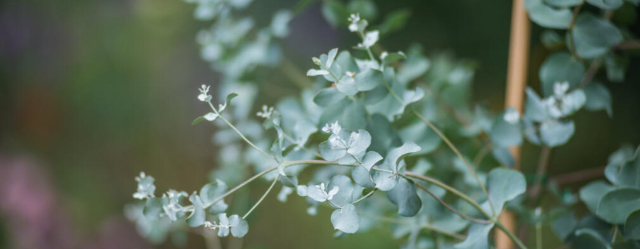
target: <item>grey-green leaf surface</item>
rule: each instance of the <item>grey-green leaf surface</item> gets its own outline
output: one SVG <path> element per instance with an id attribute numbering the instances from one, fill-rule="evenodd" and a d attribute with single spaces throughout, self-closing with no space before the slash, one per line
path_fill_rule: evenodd
<path id="1" fill-rule="evenodd" d="M 346 204 L 342 208 L 334 210 L 331 216 L 331 223 L 333 224 L 334 228 L 345 233 L 351 234 L 357 232 L 359 228 L 360 224 L 360 218 L 358 214 L 354 205 L 350 204 Z"/>
<path id="2" fill-rule="evenodd" d="M 543 143 L 550 147 L 554 147 L 562 145 L 566 143 L 574 134 L 575 126 L 573 121 L 567 121 L 547 120 L 540 125 L 540 136 Z"/>
<path id="3" fill-rule="evenodd" d="M 494 225 L 493 223 L 489 224 L 483 224 L 473 223 L 469 228 L 468 234 L 465 240 L 460 243 L 456 244 L 454 248 L 459 249 L 485 249 L 489 248 L 488 239 L 489 232 L 490 232 Z"/>
<path id="4" fill-rule="evenodd" d="M 582 14 L 577 17 L 575 26 L 571 32 L 571 37 L 574 41 L 576 53 L 583 58 L 594 58 L 604 55 L 609 49 L 611 47 L 621 42 L 623 38 L 621 32 L 610 22 L 590 14 Z"/>
<path id="5" fill-rule="evenodd" d="M 629 188 L 624 188 L 611 191 L 607 193 L 602 197 L 597 206 L 597 210 L 596 214 L 607 222 L 615 224 L 624 224 L 628 216 L 633 212 L 640 209 L 640 190 Z"/>
<path id="6" fill-rule="evenodd" d="M 532 21 L 543 27 L 549 28 L 564 29 L 568 29 L 571 22 L 572 16 L 571 10 L 564 8 L 554 8 L 547 5 L 541 0 L 525 0 L 525 6 L 529 14 Z"/>
<path id="7" fill-rule="evenodd" d="M 200 196 L 194 193 L 189 198 L 189 199 L 193 206 L 193 211 L 190 215 L 186 220 L 186 223 L 191 227 L 197 227 L 203 225 L 206 217 L 206 213 L 203 206 Z"/>
<path id="8" fill-rule="evenodd" d="M 353 203 L 353 196 L 354 186 L 350 178 L 344 175 L 337 175 L 332 177 L 330 182 L 327 187 L 327 191 L 328 191 L 338 186 L 338 191 L 331 200 L 333 203 L 339 206 L 342 206 Z"/>
<path id="9" fill-rule="evenodd" d="M 230 230 L 232 235 L 233 236 L 238 238 L 243 237 L 248 233 L 249 227 L 247 222 L 239 216 L 237 215 L 233 215 L 229 217 L 229 225 L 231 226 Z"/>
<path id="10" fill-rule="evenodd" d="M 417 194 L 416 185 L 411 181 L 404 178 L 400 178 L 397 185 L 391 190 L 387 192 L 387 198 L 394 204 L 398 207 L 398 214 L 402 216 L 409 217 L 415 216 L 419 211 L 422 206 L 421 200 Z"/>
<path id="11" fill-rule="evenodd" d="M 611 95 L 608 89 L 604 85 L 599 82 L 591 82 L 585 86 L 584 90 L 587 100 L 585 104 L 585 109 L 592 111 L 605 110 L 610 117 L 612 116 L 612 102 Z"/>
<path id="12" fill-rule="evenodd" d="M 633 212 L 626 218 L 624 229 L 626 236 L 627 237 L 634 240 L 640 240 L 640 210 L 637 210 Z"/>
<path id="13" fill-rule="evenodd" d="M 623 0 L 586 0 L 586 2 L 597 7 L 602 8 L 600 9 L 611 10 L 616 9 L 622 6 L 623 2 L 624 4 Z"/>
<path id="14" fill-rule="evenodd" d="M 164 213 L 163 212 L 163 205 L 168 201 L 164 198 L 148 198 L 145 204 L 143 211 L 144 216 L 148 219 L 150 219 L 154 220 L 159 218 L 160 214 Z"/>
<path id="15" fill-rule="evenodd" d="M 549 96 L 553 94 L 555 83 L 568 82 L 570 86 L 570 89 L 579 85 L 585 73 L 585 67 L 581 62 L 574 58 L 567 52 L 557 52 L 547 57 L 545 61 L 542 65 L 539 72 L 539 77 L 541 81 L 543 96 Z"/>
<path id="16" fill-rule="evenodd" d="M 520 172 L 513 170 L 501 168 L 496 168 L 490 172 L 487 179 L 488 191 L 491 200 L 497 213 L 501 211 L 505 203 L 524 193 L 526 189 L 526 182 L 524 176 Z"/>
<path id="17" fill-rule="evenodd" d="M 596 213 L 598 203 L 603 196 L 607 193 L 611 191 L 616 188 L 603 181 L 594 181 L 585 186 L 581 189 L 579 193 L 580 199 L 584 202 L 587 207 L 592 213 Z"/>

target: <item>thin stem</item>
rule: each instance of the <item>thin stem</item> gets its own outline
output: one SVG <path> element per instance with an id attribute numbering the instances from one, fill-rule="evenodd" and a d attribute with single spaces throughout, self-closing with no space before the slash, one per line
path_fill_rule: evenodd
<path id="1" fill-rule="evenodd" d="M 442 138 L 445 142 L 463 162 L 466 166 L 475 179 L 486 196 L 493 214 L 497 215 L 495 209 L 487 191 L 484 185 L 476 173 L 475 170 L 452 142 L 434 125 L 420 114 L 412 108 L 413 113 L 433 130 L 436 134 Z"/>
<path id="2" fill-rule="evenodd" d="M 498 221 L 496 221 L 495 224 L 498 228 L 504 232 L 519 248 L 523 249 L 527 249 L 527 248 L 523 243 L 523 242 L 518 239 L 510 230 L 505 227 L 504 227 L 502 223 Z"/>
<path id="3" fill-rule="evenodd" d="M 385 217 L 374 216 L 363 214 L 361 217 L 372 220 L 390 223 L 409 226 L 414 225 L 414 223 L 396 219 Z M 424 224 L 420 227 L 437 233 L 438 233 L 446 235 L 460 240 L 464 240 L 465 236 L 464 235 L 451 232 L 426 224 Z"/>
<path id="4" fill-rule="evenodd" d="M 239 189 L 250 183 L 255 180 L 264 175 L 278 168 L 278 166 L 274 166 L 272 167 L 267 169 L 255 175 L 241 183 L 232 189 L 228 191 L 221 196 L 216 199 L 210 204 L 204 207 L 205 209 L 213 205 L 219 201 L 230 195 Z"/>
<path id="5" fill-rule="evenodd" d="M 375 189 L 371 191 L 357 200 L 352 203 L 352 204 L 356 205 L 355 204 L 369 197 L 375 193 L 377 189 Z"/>
<path id="6" fill-rule="evenodd" d="M 403 175 L 410 177 L 423 180 L 431 183 L 443 188 L 448 191 L 461 198 L 474 207 L 480 212 L 488 218 L 493 220 L 493 216 L 486 212 L 479 204 L 463 193 L 452 187 L 435 179 L 410 172 L 405 172 L 405 174 Z"/>
<path id="7" fill-rule="evenodd" d="M 618 225 L 615 225 L 614 228 L 613 234 L 611 242 L 612 245 L 616 240 L 618 233 Z"/>
<path id="8" fill-rule="evenodd" d="M 483 147 L 474 158 L 473 163 L 473 164 L 475 167 L 479 167 L 479 166 L 482 161 L 491 150 L 492 146 L 491 143 L 488 143 L 483 146 Z"/>
<path id="9" fill-rule="evenodd" d="M 547 146 L 543 146 L 541 150 L 540 155 L 536 176 L 533 187 L 531 188 L 530 193 L 531 200 L 534 202 L 536 201 L 541 190 L 542 184 L 542 179 L 546 173 L 549 162 L 551 152 L 551 148 Z"/>
<path id="10" fill-rule="evenodd" d="M 417 186 L 429 194 L 439 202 L 446 208 L 452 212 L 469 221 L 482 224 L 487 224 L 492 222 L 489 220 L 482 220 L 473 218 L 466 215 L 456 210 L 441 199 L 423 185 L 419 183 L 415 183 L 416 185 Z"/>
<path id="11" fill-rule="evenodd" d="M 431 225 L 425 224 L 424 223 L 421 227 L 428 230 L 442 234 L 447 235 L 451 237 L 455 238 L 459 240 L 464 240 L 466 237 L 463 235 L 455 233 L 450 232 L 436 227 Z"/>
<path id="12" fill-rule="evenodd" d="M 232 124 L 218 112 L 211 102 L 212 101 L 208 101 L 209 105 L 212 109 L 218 116 L 221 119 L 231 128 L 248 144 L 261 153 L 269 157 L 270 158 L 275 160 L 275 157 L 274 157 L 268 153 L 267 153 L 258 147 L 254 144 L 248 139 Z"/>
<path id="13" fill-rule="evenodd" d="M 588 180 L 602 176 L 606 167 L 597 167 L 599 168 L 594 168 L 573 172 L 560 175 L 552 177 L 550 181 L 554 182 L 559 185 L 562 185 L 582 181 Z"/>
<path id="14" fill-rule="evenodd" d="M 542 237 L 542 225 L 539 221 L 537 224 L 536 222 L 536 247 L 537 249 L 541 249 L 543 248 L 542 245 L 543 242 Z"/>
<path id="15" fill-rule="evenodd" d="M 577 59 L 581 59 L 577 54 L 575 47 L 575 42 L 572 34 L 571 34 L 574 27 L 577 16 L 578 15 L 583 4 L 581 4 L 576 6 L 573 10 L 572 17 L 571 21 L 569 25 L 569 45 L 570 51 L 573 57 Z"/>
<path id="16" fill-rule="evenodd" d="M 247 216 L 263 201 L 273 188 L 278 180 L 280 175 L 278 175 L 273 181 L 269 188 L 268 188 L 262 196 L 254 205 L 242 218 L 242 219 L 246 219 Z"/>

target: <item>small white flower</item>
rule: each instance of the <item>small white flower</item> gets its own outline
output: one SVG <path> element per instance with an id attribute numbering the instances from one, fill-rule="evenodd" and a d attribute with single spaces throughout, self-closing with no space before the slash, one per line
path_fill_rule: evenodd
<path id="1" fill-rule="evenodd" d="M 556 82 L 554 85 L 554 95 L 559 98 L 565 95 L 569 89 L 569 84 L 566 80 L 565 82 Z"/>
<path id="2" fill-rule="evenodd" d="M 339 187 L 338 186 L 334 186 L 328 193 L 326 190 L 326 188 L 324 183 L 319 184 L 321 185 L 316 185 L 316 186 L 322 193 L 324 197 L 324 199 L 329 200 L 330 200 L 338 193 L 339 189 Z"/>
<path id="3" fill-rule="evenodd" d="M 355 32 L 359 31 L 358 23 L 362 20 L 361 19 L 358 12 L 353 14 L 352 13 L 348 19 L 348 21 L 350 21 L 351 22 L 348 28 L 351 32 Z"/>
<path id="4" fill-rule="evenodd" d="M 331 128 L 330 129 L 333 134 L 339 134 L 341 130 L 342 129 L 337 120 L 335 122 L 331 124 Z"/>
<path id="5" fill-rule="evenodd" d="M 385 51 L 381 53 L 380 58 L 380 59 L 384 60 L 384 57 L 385 59 L 388 55 L 388 53 L 389 52 Z"/>
<path id="6" fill-rule="evenodd" d="M 262 107 L 262 111 L 258 112 L 257 111 L 257 116 L 267 119 L 270 118 L 273 113 L 274 109 L 274 107 L 268 107 L 267 105 L 263 105 Z"/>
<path id="7" fill-rule="evenodd" d="M 350 77 L 353 78 L 354 78 L 356 74 L 353 72 L 347 71 L 345 74 Z"/>
<path id="8" fill-rule="evenodd" d="M 155 197 L 154 194 L 156 188 L 154 184 L 154 178 L 150 176 L 148 176 L 143 172 L 141 172 L 139 176 L 135 177 L 135 179 L 138 183 L 137 190 L 133 195 L 134 198 L 143 200 L 148 198 Z"/>
<path id="9" fill-rule="evenodd" d="M 328 123 L 322 128 L 322 132 L 326 133 L 330 133 L 331 131 L 331 129 L 329 123 Z"/>
<path id="10" fill-rule="evenodd" d="M 508 108 L 510 109 L 507 109 L 503 116 L 503 119 L 508 123 L 513 124 L 517 124 L 520 118 L 520 115 L 518 111 L 512 108 Z"/>
<path id="11" fill-rule="evenodd" d="M 203 84 L 199 89 L 200 93 L 198 96 L 198 99 L 201 101 L 205 102 L 210 100 L 211 96 L 209 95 L 208 94 L 210 86 L 207 86 Z"/>
<path id="12" fill-rule="evenodd" d="M 205 119 L 209 121 L 214 121 L 219 115 L 212 112 L 210 112 L 205 115 L 204 116 Z"/>

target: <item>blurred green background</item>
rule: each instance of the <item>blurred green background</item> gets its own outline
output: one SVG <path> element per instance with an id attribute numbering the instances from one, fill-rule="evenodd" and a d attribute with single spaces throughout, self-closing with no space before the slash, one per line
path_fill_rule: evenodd
<path id="1" fill-rule="evenodd" d="M 172 188 L 194 191 L 207 182 L 207 173 L 216 166 L 216 148 L 210 139 L 216 127 L 209 125 L 191 126 L 191 121 L 208 109 L 196 99 L 198 86 L 203 83 L 215 85 L 219 78 L 200 57 L 195 33 L 211 24 L 193 20 L 193 6 L 178 0 L 44 1 L 30 0 L 0 2 L 0 182 L 0 248 L 39 248 L 18 246 L 25 232 L 31 240 L 42 240 L 46 248 L 151 248 L 136 235 L 134 226 L 123 218 L 123 205 L 131 202 L 136 186 L 134 176 L 143 171 L 155 176 L 159 192 Z M 469 58 L 479 63 L 474 86 L 474 101 L 487 101 L 493 110 L 503 109 L 508 51 L 511 1 L 490 3 L 470 0 L 440 1 L 377 1 L 380 16 L 397 9 L 409 9 L 412 14 L 405 29 L 380 40 L 391 51 L 404 50 L 415 41 L 423 46 L 427 55 L 445 51 L 458 58 Z M 614 117 L 609 119 L 605 112 L 580 112 L 576 118 L 576 134 L 567 145 L 554 151 L 550 166 L 550 176 L 575 170 L 604 166 L 608 155 L 623 143 L 640 144 L 640 61 L 634 59 L 630 62 L 626 83 L 606 83 L 613 95 Z M 249 248 L 391 248 L 399 245 L 385 229 L 334 240 L 327 210 L 322 210 L 319 217 L 307 216 L 302 198 L 291 198 L 293 205 L 284 205 L 270 195 L 251 222 L 251 232 L 242 243 Z M 346 30 L 334 30 L 321 18 L 320 3 L 316 2 L 292 20 L 290 36 L 283 41 L 284 54 L 304 70 L 312 66 L 310 58 L 335 47 L 351 47 L 356 39 Z M 548 52 L 537 39 L 541 29 L 532 25 L 529 85 L 539 90 L 537 71 Z M 262 84 L 259 105 L 273 103 L 282 96 L 297 94 L 294 86 L 274 80 Z M 293 7 L 297 1 L 254 1 L 247 14 L 264 19 L 279 9 Z M 538 148 L 524 146 L 523 170 L 531 173 L 537 162 Z M 203 248 L 202 238 L 190 235 L 186 248 Z M 631 30 L 638 36 L 640 28 L 636 21 Z M 174 248 L 170 242 L 159 247 Z M 32 231 L 30 225 L 42 231 Z"/>

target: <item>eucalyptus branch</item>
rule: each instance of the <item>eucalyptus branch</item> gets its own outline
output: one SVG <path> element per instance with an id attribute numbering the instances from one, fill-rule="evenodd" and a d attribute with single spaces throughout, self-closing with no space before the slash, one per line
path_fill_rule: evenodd
<path id="1" fill-rule="evenodd" d="M 269 188 L 268 188 L 262 196 L 254 205 L 242 218 L 242 219 L 246 219 L 251 212 L 261 203 L 270 192 L 273 188 L 278 180 L 280 175 L 278 175 L 273 181 Z"/>
<path id="2" fill-rule="evenodd" d="M 409 226 L 414 225 L 414 223 L 386 217 L 382 217 L 363 214 L 361 217 L 368 219 L 377 221 L 390 223 Z M 421 228 L 428 230 L 455 238 L 459 240 L 464 240 L 465 236 L 461 234 L 450 232 L 434 226 L 427 224 L 423 224 L 422 223 Z"/>
<path id="3" fill-rule="evenodd" d="M 352 203 L 353 204 L 355 204 L 369 197 L 375 193 L 376 191 L 376 189 L 375 189 L 371 191 L 357 200 Z"/>
<path id="4" fill-rule="evenodd" d="M 258 151 L 268 157 L 275 160 L 275 158 L 271 154 L 267 153 L 258 147 L 247 138 L 238 129 L 219 113 L 213 105 L 210 100 L 207 102 L 211 108 L 214 112 L 221 119 L 241 137 L 245 142 Z"/>
<path id="5" fill-rule="evenodd" d="M 440 203 L 447 209 L 461 217 L 472 222 L 483 224 L 487 224 L 492 222 L 489 220 L 482 220 L 473 218 L 466 215 L 456 210 L 441 199 L 437 196 L 431 191 L 423 185 L 419 183 L 415 183 L 416 185 L 417 186 L 426 192 L 430 195 Z"/>
<path id="6" fill-rule="evenodd" d="M 527 249 L 527 248 L 522 241 L 515 236 L 510 230 L 505 227 L 504 226 L 501 222 L 497 221 L 496 220 L 495 224 L 498 228 L 504 232 L 519 248 L 523 249 Z"/>
<path id="7" fill-rule="evenodd" d="M 493 220 L 494 218 L 493 216 L 488 213 L 475 201 L 463 193 L 452 187 L 435 179 L 410 172 L 405 172 L 405 174 L 403 175 L 410 177 L 423 180 L 436 185 L 450 192 L 464 200 L 471 205 L 488 218 Z"/>
<path id="8" fill-rule="evenodd" d="M 463 162 L 470 172 L 474 177 L 477 182 L 486 196 L 493 214 L 497 215 L 493 204 L 490 199 L 488 192 L 476 173 L 474 168 L 470 165 L 466 159 L 460 152 L 457 148 L 438 128 L 425 118 L 419 113 L 413 109 L 412 110 L 413 114 L 417 117 L 433 130 L 438 136 L 442 138 L 445 142 Z M 390 93 L 400 104 L 404 105 L 404 101 L 398 96 L 395 93 L 384 79 L 382 81 L 385 86 Z"/>
<path id="9" fill-rule="evenodd" d="M 417 117 L 430 127 L 436 134 L 442 138 L 445 142 L 463 162 L 475 179 L 486 196 L 493 214 L 497 215 L 496 211 L 490 198 L 487 189 L 479 178 L 474 169 L 460 152 L 457 148 L 438 128 L 429 121 L 416 111 L 413 108 L 412 111 L 416 117 Z"/>
<path id="10" fill-rule="evenodd" d="M 571 33 L 575 25 L 576 20 L 579 13 L 581 9 L 583 4 L 579 4 L 573 9 L 571 22 L 570 22 L 568 30 L 569 34 L 570 51 L 573 57 L 580 60 L 581 59 L 577 54 L 576 50 L 575 49 L 575 42 L 573 37 Z"/>
<path id="11" fill-rule="evenodd" d="M 492 144 L 488 143 L 486 143 L 474 158 L 473 161 L 473 166 L 474 164 L 477 168 L 479 166 L 482 161 L 491 150 L 492 148 Z"/>

